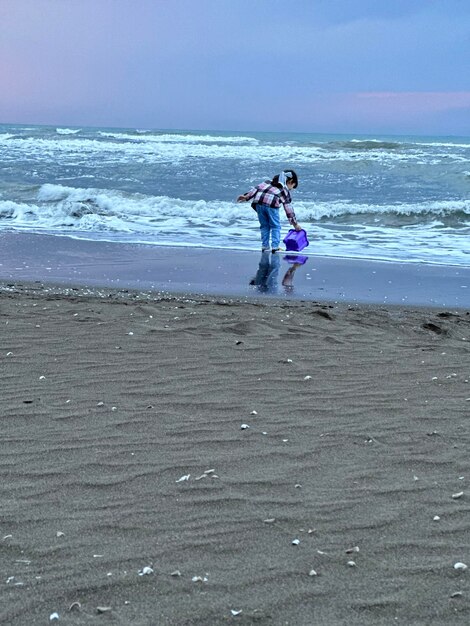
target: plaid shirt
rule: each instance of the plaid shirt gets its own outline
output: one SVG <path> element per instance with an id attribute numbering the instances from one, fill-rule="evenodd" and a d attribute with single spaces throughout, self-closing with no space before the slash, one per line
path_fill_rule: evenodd
<path id="1" fill-rule="evenodd" d="M 252 204 L 263 204 L 273 208 L 280 208 L 281 203 L 283 206 L 287 217 L 291 225 L 295 225 L 297 221 L 294 210 L 291 203 L 292 203 L 290 192 L 285 187 L 281 190 L 277 187 L 273 186 L 270 182 L 264 182 L 253 188 L 244 195 L 247 201 L 253 198 L 254 199 Z"/>

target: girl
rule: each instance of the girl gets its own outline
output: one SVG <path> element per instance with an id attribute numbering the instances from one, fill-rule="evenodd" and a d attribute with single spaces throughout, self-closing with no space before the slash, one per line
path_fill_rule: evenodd
<path id="1" fill-rule="evenodd" d="M 279 211 L 280 205 L 282 204 L 290 224 L 298 231 L 302 228 L 297 222 L 292 205 L 290 191 L 298 186 L 298 176 L 293 170 L 285 170 L 271 180 L 263 182 L 237 198 L 237 202 L 245 202 L 253 199 L 252 206 L 257 213 L 260 225 L 262 245 L 262 251 L 269 251 L 271 239 L 271 251 L 275 253 L 282 250 L 280 246 L 281 230 Z"/>

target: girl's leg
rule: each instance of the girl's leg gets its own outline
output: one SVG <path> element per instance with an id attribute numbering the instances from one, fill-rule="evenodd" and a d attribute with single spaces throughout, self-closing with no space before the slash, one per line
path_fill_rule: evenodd
<path id="1" fill-rule="evenodd" d="M 269 207 L 259 204 L 257 206 L 257 213 L 260 225 L 260 229 L 262 244 L 262 249 L 269 249 L 270 223 L 270 219 L 268 211 L 270 211 Z"/>
<path id="2" fill-rule="evenodd" d="M 280 246 L 281 232 L 280 214 L 279 209 L 269 208 L 269 221 L 271 233 L 272 245 L 272 249 L 276 249 Z"/>

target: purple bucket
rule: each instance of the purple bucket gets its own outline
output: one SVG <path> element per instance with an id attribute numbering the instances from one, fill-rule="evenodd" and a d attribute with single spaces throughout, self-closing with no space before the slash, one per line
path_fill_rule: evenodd
<path id="1" fill-rule="evenodd" d="M 286 246 L 286 251 L 293 251 L 298 252 L 302 250 L 309 245 L 306 231 L 302 229 L 298 231 L 291 229 L 283 240 Z"/>

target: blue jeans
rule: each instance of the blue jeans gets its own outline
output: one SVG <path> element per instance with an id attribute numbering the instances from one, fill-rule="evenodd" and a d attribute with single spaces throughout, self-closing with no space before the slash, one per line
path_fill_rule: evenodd
<path id="1" fill-rule="evenodd" d="M 261 204 L 257 204 L 257 213 L 260 225 L 261 238 L 262 242 L 262 247 L 268 249 L 270 246 L 269 241 L 271 236 L 271 247 L 274 249 L 280 247 L 281 229 L 279 209 L 269 207 L 268 205 Z"/>

